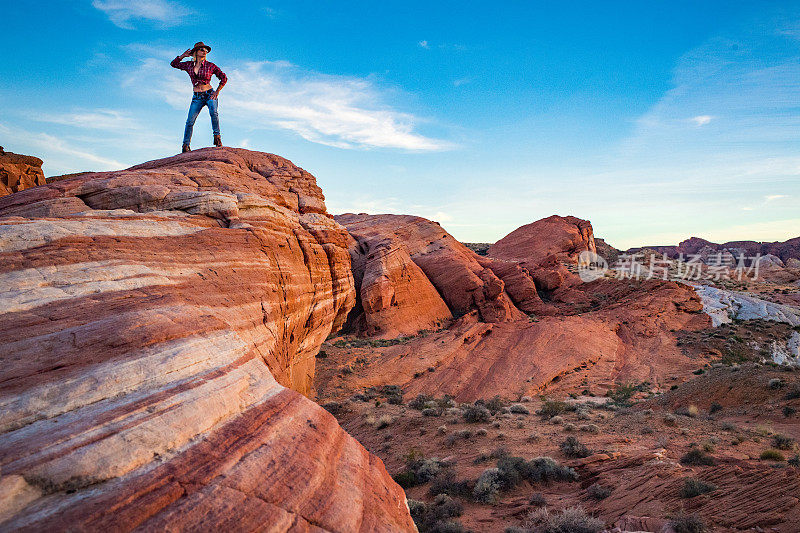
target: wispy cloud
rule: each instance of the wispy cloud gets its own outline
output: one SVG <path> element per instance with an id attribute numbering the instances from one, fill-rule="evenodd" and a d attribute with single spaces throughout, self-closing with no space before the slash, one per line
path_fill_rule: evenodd
<path id="1" fill-rule="evenodd" d="M 89 169 L 99 171 L 120 169 L 128 166 L 116 160 L 103 157 L 67 142 L 60 138 L 46 133 L 34 132 L 15 127 L 8 127 L 0 125 L 0 132 L 15 140 L 15 144 L 27 153 L 33 153 L 45 161 L 45 166 L 60 172 L 75 172 Z"/>
<path id="2" fill-rule="evenodd" d="M 107 15 L 112 23 L 123 29 L 134 29 L 133 21 L 145 21 L 165 27 L 175 26 L 184 22 L 185 17 L 192 14 L 191 10 L 180 4 L 169 0 L 93 0 L 92 5 Z"/>
<path id="3" fill-rule="evenodd" d="M 699 127 L 707 124 L 710 123 L 713 117 L 712 117 L 708 115 L 699 115 L 692 118 L 691 119 L 692 122 Z"/>
<path id="4" fill-rule="evenodd" d="M 775 195 L 769 195 L 765 196 L 765 200 L 766 202 L 770 202 L 781 199 L 788 198 L 788 195 L 777 194 Z"/>
<path id="5" fill-rule="evenodd" d="M 459 51 L 466 51 L 470 48 L 465 45 L 457 43 L 441 43 L 434 45 L 427 40 L 422 40 L 417 43 L 419 47 L 426 49 L 430 49 L 435 48 L 440 50 Z"/>
<path id="6" fill-rule="evenodd" d="M 399 94 L 396 90 L 382 87 L 372 79 L 324 74 L 303 69 L 284 61 L 272 61 L 242 63 L 223 66 L 230 80 L 222 96 L 226 121 L 236 121 L 237 125 L 247 129 L 281 129 L 290 131 L 311 142 L 342 148 L 390 148 L 414 151 L 438 151 L 454 148 L 451 143 L 418 133 L 418 126 L 426 121 L 411 113 L 397 110 L 386 102 Z M 187 81 L 183 73 L 173 70 L 162 60 L 146 57 L 139 68 L 125 83 L 149 87 L 178 110 L 186 107 Z"/>
<path id="7" fill-rule="evenodd" d="M 31 118 L 38 121 L 84 128 L 109 131 L 119 133 L 134 130 L 145 130 L 144 125 L 132 117 L 129 113 L 111 109 L 96 109 L 92 110 L 84 110 L 66 113 L 38 113 L 32 114 Z"/>

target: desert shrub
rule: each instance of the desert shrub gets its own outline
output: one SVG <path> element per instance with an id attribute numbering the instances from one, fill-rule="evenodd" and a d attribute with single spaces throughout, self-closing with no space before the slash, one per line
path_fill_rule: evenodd
<path id="1" fill-rule="evenodd" d="M 612 488 L 605 487 L 597 483 L 594 483 L 587 488 L 587 495 L 591 498 L 597 500 L 602 500 L 610 496 L 612 492 Z"/>
<path id="2" fill-rule="evenodd" d="M 404 470 L 392 476 L 395 482 L 399 485 L 404 489 L 407 489 L 412 487 L 418 485 L 416 474 L 412 471 L 408 470 Z"/>
<path id="3" fill-rule="evenodd" d="M 563 417 L 559 416 L 555 416 L 551 418 L 550 417 L 550 422 L 557 425 L 560 424 L 562 424 L 564 421 Z"/>
<path id="4" fill-rule="evenodd" d="M 716 449 L 714 443 L 710 441 L 705 441 L 707 442 L 702 443 L 701 448 L 704 451 L 708 453 L 713 453 Z"/>
<path id="5" fill-rule="evenodd" d="M 529 500 L 529 504 L 536 507 L 543 507 L 547 505 L 546 499 L 544 495 L 540 493 L 534 493 Z"/>
<path id="6" fill-rule="evenodd" d="M 573 469 L 560 465 L 554 460 L 549 457 L 540 457 L 527 461 L 521 457 L 507 455 L 497 459 L 498 480 L 500 484 L 500 490 L 508 490 L 518 485 L 521 481 L 526 480 L 532 483 L 555 481 L 576 481 L 578 476 Z"/>
<path id="7" fill-rule="evenodd" d="M 584 424 L 579 427 L 580 431 L 584 432 L 593 433 L 599 433 L 600 430 L 598 426 L 594 424 Z"/>
<path id="8" fill-rule="evenodd" d="M 702 519 L 696 514 L 686 514 L 682 512 L 676 515 L 670 520 L 669 524 L 676 533 L 706 533 L 708 530 Z"/>
<path id="9" fill-rule="evenodd" d="M 778 389 L 782 387 L 783 383 L 781 379 L 777 378 L 769 379 L 768 386 L 771 389 Z"/>
<path id="10" fill-rule="evenodd" d="M 567 405 L 564 401 L 545 400 L 540 408 L 536 413 L 545 418 L 551 418 L 564 412 L 567 410 Z"/>
<path id="11" fill-rule="evenodd" d="M 445 442 L 447 446 L 453 446 L 457 442 L 461 440 L 465 440 L 472 437 L 472 431 L 468 429 L 463 429 L 455 432 L 448 436 Z"/>
<path id="12" fill-rule="evenodd" d="M 715 463 L 714 458 L 699 448 L 692 448 L 680 458 L 680 463 L 686 465 L 714 465 Z"/>
<path id="13" fill-rule="evenodd" d="M 532 511 L 528 516 L 524 524 L 525 528 L 537 531 L 543 533 L 598 533 L 605 528 L 604 522 L 587 514 L 582 507 L 571 507 L 563 510 L 559 513 L 550 513 L 546 508 L 542 508 Z"/>
<path id="14" fill-rule="evenodd" d="M 447 427 L 446 425 L 442 425 L 437 428 L 437 433 L 442 434 L 446 434 L 447 432 Z"/>
<path id="15" fill-rule="evenodd" d="M 796 454 L 794 456 L 787 460 L 787 463 L 791 466 L 796 467 L 794 468 L 800 467 L 800 455 Z"/>
<path id="16" fill-rule="evenodd" d="M 720 428 L 725 431 L 736 431 L 737 429 L 735 425 L 733 423 L 729 422 L 724 422 L 720 424 Z"/>
<path id="17" fill-rule="evenodd" d="M 577 429 L 576 428 L 575 424 L 569 423 L 568 423 L 564 425 L 563 430 L 566 432 L 573 432 Z"/>
<path id="18" fill-rule="evenodd" d="M 530 415 L 530 411 L 524 406 L 520 404 L 512 404 L 509 409 L 511 413 L 516 414 Z"/>
<path id="19" fill-rule="evenodd" d="M 414 468 L 417 478 L 420 483 L 426 483 L 435 477 L 441 469 L 440 461 L 436 458 L 430 458 L 419 462 Z"/>
<path id="20" fill-rule="evenodd" d="M 495 421 L 491 423 L 493 424 L 491 424 L 493 428 L 500 428 L 501 426 L 501 422 L 498 420 Z"/>
<path id="21" fill-rule="evenodd" d="M 644 426 L 640 431 L 641 434 L 651 434 L 655 433 L 655 431 L 652 427 L 646 426 Z"/>
<path id="22" fill-rule="evenodd" d="M 442 462 L 437 458 L 424 459 L 418 451 L 412 450 L 406 457 L 406 469 L 392 477 L 398 484 L 405 489 L 428 482 L 434 478 L 442 468 Z"/>
<path id="23" fill-rule="evenodd" d="M 427 403 L 433 401 L 433 397 L 429 395 L 423 394 L 419 394 L 418 396 L 409 402 L 408 406 L 412 408 L 420 411 L 424 409 Z"/>
<path id="24" fill-rule="evenodd" d="M 782 408 L 782 413 L 784 417 L 789 417 L 795 414 L 797 411 L 796 409 L 792 407 L 787 405 Z"/>
<path id="25" fill-rule="evenodd" d="M 571 468 L 561 465 L 555 460 L 549 457 L 537 457 L 528 462 L 526 466 L 526 479 L 532 482 L 569 481 L 576 481 L 578 477 L 577 473 Z"/>
<path id="26" fill-rule="evenodd" d="M 677 418 L 673 415 L 668 413 L 663 416 L 663 421 L 665 425 L 673 427 L 677 425 Z"/>
<path id="27" fill-rule="evenodd" d="M 501 490 L 507 490 L 513 488 L 524 478 L 527 473 L 527 462 L 522 457 L 507 456 L 500 458 L 497 462 L 497 467 L 500 473 L 499 478 L 501 482 Z"/>
<path id="28" fill-rule="evenodd" d="M 417 524 L 417 518 L 423 516 L 426 510 L 427 506 L 424 502 L 408 498 L 407 502 L 409 509 L 410 514 Z"/>
<path id="29" fill-rule="evenodd" d="M 560 445 L 561 452 L 568 457 L 573 458 L 583 458 L 590 455 L 591 451 L 574 436 L 569 436 Z"/>
<path id="30" fill-rule="evenodd" d="M 473 423 L 488 422 L 491 416 L 490 411 L 485 407 L 481 405 L 469 405 L 464 410 L 463 417 L 466 422 Z"/>
<path id="31" fill-rule="evenodd" d="M 527 442 L 537 442 L 540 440 L 540 436 L 539 435 L 535 433 L 530 433 L 532 434 L 529 434 L 527 438 L 526 437 Z"/>
<path id="32" fill-rule="evenodd" d="M 713 414 L 723 409 L 722 405 L 716 402 L 712 402 L 709 408 L 709 414 Z"/>
<path id="33" fill-rule="evenodd" d="M 459 418 L 463 416 L 463 410 L 459 408 L 455 407 L 450 407 L 445 409 L 444 413 L 448 416 Z"/>
<path id="34" fill-rule="evenodd" d="M 382 415 L 378 420 L 375 425 L 376 429 L 383 429 L 389 426 L 394 420 L 391 416 L 387 415 Z"/>
<path id="35" fill-rule="evenodd" d="M 680 496 L 683 498 L 690 498 L 711 492 L 712 492 L 718 488 L 711 483 L 707 483 L 695 478 L 686 478 L 680 490 Z"/>
<path id="36" fill-rule="evenodd" d="M 786 401 L 795 399 L 800 398 L 800 386 L 795 385 L 792 389 L 788 391 L 784 397 Z"/>
<path id="37" fill-rule="evenodd" d="M 461 524 L 450 519 L 460 516 L 463 512 L 463 506 L 457 501 L 445 494 L 440 494 L 435 497 L 433 502 L 427 505 L 421 502 L 409 500 L 409 507 L 410 513 L 420 533 L 462 533 L 466 531 Z"/>
<path id="38" fill-rule="evenodd" d="M 499 498 L 500 490 L 503 484 L 500 470 L 497 468 L 490 468 L 485 470 L 477 480 L 473 489 L 473 498 L 477 501 L 483 503 L 495 503 Z"/>
<path id="39" fill-rule="evenodd" d="M 403 401 L 402 394 L 397 394 L 399 395 L 391 395 L 387 396 L 387 401 L 389 404 L 398 405 L 402 405 Z"/>
<path id="40" fill-rule="evenodd" d="M 485 402 L 484 403 L 485 407 L 493 414 L 501 410 L 505 407 L 505 403 L 498 394 L 491 399 Z"/>
<path id="41" fill-rule="evenodd" d="M 439 409 L 433 408 L 426 408 L 422 409 L 422 416 L 433 417 L 437 417 L 441 415 L 441 411 Z"/>
<path id="42" fill-rule="evenodd" d="M 619 406 L 631 406 L 631 399 L 634 393 L 646 390 L 649 385 L 650 384 L 646 382 L 638 385 L 632 384 L 619 385 L 614 391 L 609 390 L 606 395 L 606 396 L 610 398 L 613 403 Z"/>
<path id="43" fill-rule="evenodd" d="M 767 449 L 762 452 L 760 456 L 760 460 L 766 460 L 782 462 L 786 459 L 785 458 L 782 453 L 778 450 L 774 449 Z"/>
<path id="44" fill-rule="evenodd" d="M 476 431 L 476 435 L 479 436 L 485 436 L 489 433 L 488 432 L 485 428 L 481 428 Z"/>
<path id="45" fill-rule="evenodd" d="M 527 461 L 522 458 L 505 454 L 499 457 L 496 468 L 486 470 L 482 475 L 483 481 L 479 478 L 474 490 L 474 496 L 476 500 L 486 503 L 491 503 L 497 500 L 500 492 L 509 490 L 518 485 L 521 481 L 526 480 L 532 483 L 567 480 L 565 481 L 577 481 L 577 475 L 573 469 L 560 465 L 550 457 L 540 457 Z"/>
<path id="46" fill-rule="evenodd" d="M 795 442 L 794 439 L 788 436 L 780 434 L 777 434 L 773 436 L 771 441 L 772 447 L 781 450 L 789 450 L 793 448 Z"/>
<path id="47" fill-rule="evenodd" d="M 429 492 L 431 495 L 446 494 L 452 496 L 460 496 L 465 497 L 470 494 L 469 482 L 462 480 L 457 480 L 455 471 L 451 468 L 444 468 L 438 472 L 431 482 Z"/>
<path id="48" fill-rule="evenodd" d="M 489 456 L 492 459 L 499 459 L 510 456 L 510 452 L 508 450 L 505 446 L 499 446 L 492 451 Z"/>
<path id="49" fill-rule="evenodd" d="M 695 418 L 699 413 L 699 409 L 694 405 L 690 405 L 687 407 L 680 407 L 674 412 L 678 415 L 690 417 Z"/>

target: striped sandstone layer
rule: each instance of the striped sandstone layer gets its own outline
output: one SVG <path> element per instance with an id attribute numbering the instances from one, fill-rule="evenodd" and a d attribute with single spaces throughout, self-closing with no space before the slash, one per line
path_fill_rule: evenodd
<path id="1" fill-rule="evenodd" d="M 279 156 L 240 149 L 201 149 L 119 171 L 78 175 L 0 199 L 0 487 L 0 528 L 25 530 L 64 529 L 99 531 L 214 529 L 255 529 L 275 531 L 414 531 L 402 490 L 390 479 L 381 462 L 340 429 L 334 418 L 302 395 L 311 392 L 318 346 L 343 323 L 355 300 L 346 232 L 326 212 L 323 196 L 313 176 Z"/>

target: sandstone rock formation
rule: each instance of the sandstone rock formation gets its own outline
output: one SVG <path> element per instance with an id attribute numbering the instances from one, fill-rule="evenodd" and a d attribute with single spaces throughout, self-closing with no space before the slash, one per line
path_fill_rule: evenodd
<path id="1" fill-rule="evenodd" d="M 13 496 L 0 511 L 3 529 L 30 531 L 71 529 L 99 531 L 213 529 L 252 529 L 314 531 L 414 531 L 402 491 L 389 477 L 381 462 L 340 429 L 333 417 L 299 393 L 310 393 L 319 344 L 342 324 L 356 301 L 345 230 L 326 213 L 323 195 L 311 175 L 279 156 L 238 149 L 210 148 L 151 162 L 122 171 L 79 175 L 0 198 L 0 324 L 0 467 L 0 488 Z"/>
<path id="2" fill-rule="evenodd" d="M 336 215 L 358 244 L 351 244 L 356 281 L 361 276 L 358 265 L 368 263 L 377 243 L 391 242 L 397 250 L 405 250 L 448 305 L 456 319 L 450 328 L 362 355 L 369 363 L 350 374 L 321 376 L 336 388 L 353 391 L 371 385 L 400 384 L 408 398 L 420 394 L 452 394 L 459 402 L 500 395 L 512 397 L 534 394 L 563 385 L 569 375 L 582 376 L 588 385 L 610 388 L 617 382 L 648 380 L 659 385 L 674 371 L 695 369 L 697 363 L 683 354 L 676 341 L 673 330 L 709 327 L 710 320 L 693 288 L 672 281 L 650 280 L 643 282 L 607 279 L 584 283 L 565 266 L 580 250 L 593 248 L 591 224 L 572 217 L 552 217 L 525 227 L 525 232 L 514 231 L 520 249 L 529 250 L 532 267 L 511 259 L 478 256 L 459 244 L 436 223 L 418 217 L 391 215 Z M 378 316 L 385 319 L 383 331 L 394 331 L 390 325 L 401 317 L 425 312 L 409 298 L 395 298 L 398 308 Z M 397 288 L 402 285 L 385 274 L 384 285 Z M 415 277 L 414 284 L 424 288 L 424 281 Z M 369 314 L 370 303 L 357 313 Z M 501 308 L 503 320 L 492 320 Z M 540 292 L 548 294 L 548 301 L 541 301 Z M 542 235 L 531 232 L 537 227 L 542 228 Z M 367 292 L 361 282 L 362 301 Z M 534 243 L 522 241 L 523 234 Z"/>
<path id="3" fill-rule="evenodd" d="M 21 155 L 9 152 L 4 152 L 0 146 L 0 197 L 26 189 L 45 184 L 45 178 L 41 167 L 43 163 L 41 159 L 31 156 Z"/>
<path id="4" fill-rule="evenodd" d="M 702 299 L 704 310 L 712 319 L 714 326 L 730 322 L 734 319 L 741 320 L 748 320 L 761 319 L 787 323 L 793 326 L 800 326 L 800 310 L 794 307 L 767 301 L 748 294 L 735 292 L 706 285 L 691 283 Z"/>
<path id="5" fill-rule="evenodd" d="M 596 252 L 591 223 L 573 216 L 561 217 L 556 214 L 520 227 L 510 233 L 492 245 L 487 252 L 488 257 L 517 261 L 530 269 L 536 267 L 550 255 L 555 255 L 557 260 L 561 261 L 576 262 L 579 253 L 586 250 Z"/>
<path id="6" fill-rule="evenodd" d="M 350 247 L 354 265 L 360 270 L 362 263 L 366 274 L 371 250 L 382 247 L 387 251 L 403 249 L 398 254 L 408 256 L 424 275 L 456 318 L 476 309 L 481 319 L 486 322 L 500 322 L 524 316 L 514 305 L 504 290 L 504 283 L 491 269 L 481 263 L 478 256 L 455 239 L 436 223 L 420 217 L 405 215 L 342 214 L 335 216 L 335 220 L 344 226 L 354 239 Z M 426 308 L 422 305 L 415 305 L 406 314 L 422 313 L 420 324 L 434 324 L 447 316 L 436 302 L 433 307 Z M 437 300 L 414 268 L 408 280 L 416 285 L 424 302 L 433 302 Z M 371 298 L 370 288 L 368 284 L 366 297 Z M 363 310 L 372 313 L 369 303 Z M 399 258 L 400 265 L 405 260 Z"/>

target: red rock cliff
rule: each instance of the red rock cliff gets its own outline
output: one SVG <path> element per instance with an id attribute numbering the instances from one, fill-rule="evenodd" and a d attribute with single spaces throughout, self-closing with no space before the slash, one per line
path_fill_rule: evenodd
<path id="1" fill-rule="evenodd" d="M 77 530 L 250 529 L 319 531 L 414 531 L 402 490 L 391 479 L 380 462 L 340 428 L 333 417 L 300 394 L 311 390 L 317 348 L 328 335 L 342 325 L 355 300 L 346 231 L 326 213 L 323 196 L 311 175 L 279 156 L 238 149 L 202 149 L 120 171 L 80 175 L 0 198 L 0 384 L 0 484 L 8 497 L 0 509 L 2 529 L 39 530 L 73 528 Z"/>

